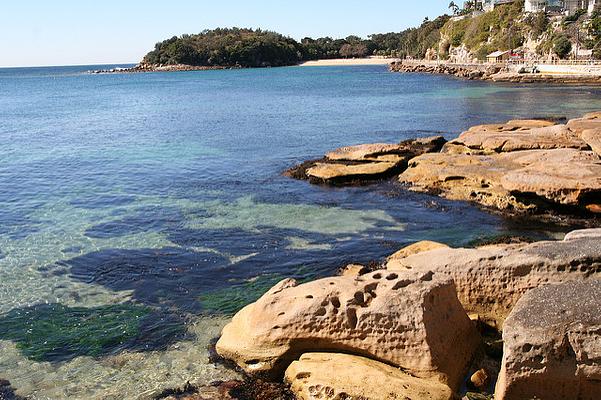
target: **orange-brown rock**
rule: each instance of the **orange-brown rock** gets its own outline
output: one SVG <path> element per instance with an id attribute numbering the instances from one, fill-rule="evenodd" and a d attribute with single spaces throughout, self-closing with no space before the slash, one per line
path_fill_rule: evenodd
<path id="1" fill-rule="evenodd" d="M 597 119 L 581 118 L 579 119 L 575 119 L 568 121 L 567 126 L 570 130 L 579 136 L 586 130 L 597 129 L 601 129 L 601 120 Z"/>
<path id="2" fill-rule="evenodd" d="M 371 163 L 365 163 L 350 165 L 335 163 L 318 163 L 307 170 L 306 174 L 312 179 L 324 182 L 335 183 L 339 183 L 351 181 L 358 181 L 389 176 L 395 172 L 398 172 L 398 164 L 395 162 L 375 162 Z"/>
<path id="3" fill-rule="evenodd" d="M 389 271 L 404 271 L 408 269 L 419 272 L 430 271 L 453 279 L 457 288 L 458 297 L 467 311 L 477 313 L 486 321 L 501 327 L 504 320 L 522 295 L 532 289 L 543 285 L 568 281 L 580 281 L 601 279 L 601 235 L 597 229 L 577 231 L 566 236 L 566 241 L 545 241 L 527 244 L 518 244 L 487 246 L 475 249 L 439 249 L 410 256 L 387 264 Z"/>
<path id="4" fill-rule="evenodd" d="M 257 301 L 241 310 L 224 329 L 216 347 L 217 352 L 224 357 L 233 360 L 249 374 L 266 373 L 276 375 L 283 372 L 292 361 L 307 352 L 344 352 L 369 358 L 395 366 L 416 377 L 438 380 L 456 390 L 480 340 L 478 334 L 458 300 L 452 280 L 439 273 L 403 271 L 377 271 L 357 277 L 333 277 L 298 285 L 291 279 L 278 284 Z"/>
<path id="5" fill-rule="evenodd" d="M 601 157 L 601 128 L 595 129 L 584 130 L 581 135 L 582 140 L 587 143 L 590 147 L 597 155 Z"/>
<path id="6" fill-rule="evenodd" d="M 367 358 L 345 354 L 327 353 L 306 353 L 298 361 L 294 361 L 286 371 L 285 379 L 299 400 L 370 400 L 425 400 L 453 400 L 453 393 L 449 387 L 438 382 L 429 381 L 411 376 L 399 369 Z"/>
<path id="7" fill-rule="evenodd" d="M 338 185 L 345 184 L 354 184 L 389 178 L 396 175 L 406 168 L 408 160 L 418 155 L 430 152 L 439 151 L 446 141 L 440 136 L 407 140 L 397 144 L 387 144 L 383 143 L 365 144 L 340 148 L 329 153 L 321 160 L 309 161 L 285 171 L 285 175 L 298 179 L 306 179 L 313 183 L 321 183 Z"/>
<path id="8" fill-rule="evenodd" d="M 425 240 L 410 245 L 400 250 L 388 257 L 387 262 L 389 264 L 393 263 L 396 261 L 403 259 L 412 255 L 421 253 L 437 249 L 444 248 L 450 248 L 446 245 L 441 243 Z"/>
<path id="9" fill-rule="evenodd" d="M 589 281 L 587 282 L 570 282 L 533 289 L 519 300 L 506 322 L 503 330 L 504 350 L 502 368 L 496 387 L 495 400 L 543 399 L 548 400 L 581 399 L 601 399 L 601 281 Z"/>
<path id="10" fill-rule="evenodd" d="M 399 176 L 401 182 L 410 185 L 411 191 L 434 192 L 449 199 L 471 201 L 503 210 L 522 211 L 543 211 L 554 206 L 570 206 L 584 209 L 587 204 L 594 203 L 601 195 L 601 162 L 593 152 L 573 149 L 519 151 L 489 155 L 479 155 L 444 153 L 428 154 L 412 159 L 407 170 Z"/>
<path id="11" fill-rule="evenodd" d="M 588 149 L 588 145 L 574 133 L 568 129 L 565 125 L 556 125 L 552 126 L 542 127 L 524 130 L 492 132 L 484 130 L 476 130 L 472 129 L 463 133 L 456 139 L 450 142 L 449 145 L 461 145 L 473 150 L 479 150 L 485 153 L 494 153 L 524 150 L 543 149 L 572 148 L 580 149 L 584 150 Z"/>

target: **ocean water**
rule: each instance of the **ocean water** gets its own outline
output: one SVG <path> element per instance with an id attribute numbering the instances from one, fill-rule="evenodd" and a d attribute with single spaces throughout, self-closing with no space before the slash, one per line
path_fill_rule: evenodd
<path id="1" fill-rule="evenodd" d="M 379 260 L 403 246 L 422 239 L 438 240 L 454 246 L 467 246 L 475 240 L 505 234 L 517 234 L 540 238 L 560 235 L 563 228 L 524 224 L 482 211 L 474 206 L 407 192 L 393 182 L 364 187 L 327 188 L 282 177 L 284 169 L 340 146 L 369 142 L 397 142 L 408 138 L 441 134 L 450 139 L 471 125 L 525 117 L 561 116 L 572 117 L 601 108 L 601 89 L 582 87 L 515 86 L 463 81 L 445 76 L 390 74 L 385 67 L 298 67 L 270 69 L 168 73 L 94 75 L 86 73 L 97 66 L 14 69 L 0 69 L 0 379 L 8 379 L 19 394 L 34 399 L 92 399 L 151 398 L 165 389 L 238 377 L 235 372 L 209 362 L 208 346 L 234 312 L 283 278 L 310 279 L 330 275 L 347 263 Z"/>

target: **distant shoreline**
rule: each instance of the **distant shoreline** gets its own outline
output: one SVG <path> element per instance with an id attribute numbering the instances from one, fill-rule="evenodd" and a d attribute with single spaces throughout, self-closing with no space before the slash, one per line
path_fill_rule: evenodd
<path id="1" fill-rule="evenodd" d="M 307 67 L 312 66 L 345 66 L 368 65 L 390 65 L 398 60 L 394 58 L 370 57 L 366 58 L 360 58 L 338 59 L 324 59 L 308 61 L 300 63 L 299 66 Z"/>

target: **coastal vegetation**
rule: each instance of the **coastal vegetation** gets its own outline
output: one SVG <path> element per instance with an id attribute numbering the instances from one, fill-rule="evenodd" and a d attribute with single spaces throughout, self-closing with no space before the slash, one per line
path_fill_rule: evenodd
<path id="1" fill-rule="evenodd" d="M 176 36 L 156 44 L 154 49 L 143 58 L 142 65 L 186 65 L 204 67 L 272 67 L 294 65 L 300 62 L 319 59 L 356 58 L 374 55 L 392 57 L 402 57 L 409 56 L 419 58 L 424 57 L 428 49 L 440 41 L 440 30 L 449 19 L 446 15 L 431 21 L 426 18 L 420 26 L 395 33 L 374 34 L 365 39 L 354 35 L 341 39 L 336 39 L 329 37 L 315 38 L 305 37 L 300 42 L 275 32 L 258 29 L 238 28 L 219 28 L 212 30 L 205 30 L 198 34 L 187 34 Z"/>

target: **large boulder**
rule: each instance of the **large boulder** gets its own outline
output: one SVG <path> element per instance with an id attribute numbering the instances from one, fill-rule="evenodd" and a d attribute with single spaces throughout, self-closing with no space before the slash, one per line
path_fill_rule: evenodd
<path id="1" fill-rule="evenodd" d="M 571 208 L 575 211 L 585 211 L 590 204 L 598 204 L 601 200 L 601 162 L 593 152 L 573 149 L 519 151 L 488 155 L 459 154 L 449 153 L 426 154 L 411 160 L 408 169 L 398 177 L 402 183 L 409 185 L 411 190 L 434 193 L 453 200 L 473 201 L 483 205 L 509 211 L 545 211 Z"/>
<path id="2" fill-rule="evenodd" d="M 413 377 L 392 366 L 362 357 L 345 354 L 327 353 L 306 353 L 298 361 L 294 361 L 286 371 L 285 379 L 299 400 L 340 400 L 344 399 L 353 400 L 397 400 L 401 399 L 410 400 L 453 400 L 453 394 L 450 388 L 442 383 L 429 381 Z"/>
<path id="3" fill-rule="evenodd" d="M 556 400 L 573 399 L 592 400 L 601 399 L 601 280 L 587 282 L 571 282 L 534 289 L 521 298 L 507 320 L 503 329 L 504 351 L 501 373 L 497 382 L 495 400 L 512 400 L 533 399 Z"/>
<path id="4" fill-rule="evenodd" d="M 568 236 L 568 240 L 558 241 L 545 241 L 528 244 L 495 245 L 472 249 L 465 248 L 453 249 L 437 249 L 388 262 L 387 267 L 390 271 L 404 271 L 409 270 L 419 272 L 430 271 L 453 279 L 457 287 L 458 296 L 467 312 L 477 313 L 485 320 L 500 326 L 511 310 L 523 294 L 534 288 L 552 283 L 601 279 L 601 238 L 596 230 L 579 232 Z"/>
<path id="5" fill-rule="evenodd" d="M 366 357 L 399 367 L 412 376 L 435 379 L 453 388 L 457 388 L 479 342 L 478 334 L 458 300 L 452 280 L 438 273 L 405 271 L 401 272 L 378 271 L 361 276 L 333 277 L 298 285 L 292 280 L 286 280 L 278 284 L 257 301 L 241 310 L 224 329 L 216 347 L 217 352 L 223 357 L 234 361 L 249 374 L 265 373 L 275 377 L 282 373 L 291 362 L 305 352 L 342 352 Z"/>

